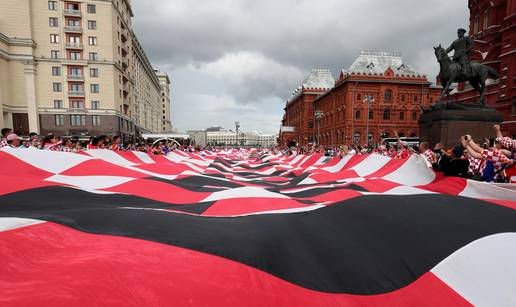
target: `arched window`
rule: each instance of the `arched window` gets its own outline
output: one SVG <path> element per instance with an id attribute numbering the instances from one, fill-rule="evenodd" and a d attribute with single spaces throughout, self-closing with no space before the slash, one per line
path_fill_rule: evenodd
<path id="1" fill-rule="evenodd" d="M 355 119 L 359 120 L 361 117 L 361 111 L 359 110 L 357 110 L 355 114 Z"/>
<path id="2" fill-rule="evenodd" d="M 361 137 L 360 133 L 356 132 L 355 134 L 354 132 L 353 139 L 353 143 L 359 143 L 361 139 Z"/>
<path id="3" fill-rule="evenodd" d="M 359 92 L 356 96 L 356 101 L 361 101 L 361 95 Z"/>
<path id="4" fill-rule="evenodd" d="M 417 134 L 416 133 L 412 133 L 411 136 L 412 137 L 417 137 Z"/>
<path id="5" fill-rule="evenodd" d="M 383 113 L 383 120 L 390 120 L 390 111 L 389 109 L 385 109 Z"/>
<path id="6" fill-rule="evenodd" d="M 417 114 L 418 113 L 414 111 L 413 113 L 412 111 L 412 119 L 413 121 L 417 121 L 418 118 Z"/>
<path id="7" fill-rule="evenodd" d="M 389 89 L 385 91 L 384 96 L 384 101 L 391 101 L 392 97 L 392 90 Z"/>
<path id="8" fill-rule="evenodd" d="M 373 135 L 374 134 L 370 133 L 368 135 L 368 141 L 369 143 L 373 143 Z"/>
<path id="9" fill-rule="evenodd" d="M 414 95 L 414 102 L 417 103 L 418 101 L 418 96 L 416 95 Z"/>
<path id="10" fill-rule="evenodd" d="M 400 98 L 401 102 L 405 102 L 405 96 L 403 93 Z"/>
<path id="11" fill-rule="evenodd" d="M 400 111 L 399 115 L 399 119 L 400 121 L 404 120 L 404 114 L 405 116 L 404 111 Z"/>
<path id="12" fill-rule="evenodd" d="M 369 120 L 373 120 L 374 118 L 374 112 L 373 111 L 369 111 Z"/>

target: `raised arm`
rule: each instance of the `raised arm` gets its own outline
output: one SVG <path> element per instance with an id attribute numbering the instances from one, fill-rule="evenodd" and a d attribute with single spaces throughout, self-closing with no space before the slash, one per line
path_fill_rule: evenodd
<path id="1" fill-rule="evenodd" d="M 496 138 L 503 138 L 503 136 L 501 132 L 500 127 L 499 125 L 494 125 L 493 127 L 495 131 L 496 135 Z"/>
<path id="2" fill-rule="evenodd" d="M 469 147 L 475 151 L 476 152 L 480 154 L 482 154 L 484 149 L 474 142 L 470 135 L 466 135 L 465 138 L 467 142 L 468 147 Z"/>

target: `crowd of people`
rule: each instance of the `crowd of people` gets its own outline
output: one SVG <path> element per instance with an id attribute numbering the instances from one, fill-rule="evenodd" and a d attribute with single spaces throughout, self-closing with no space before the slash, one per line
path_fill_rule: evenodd
<path id="1" fill-rule="evenodd" d="M 396 159 L 403 159 L 415 154 L 422 155 L 427 161 L 428 166 L 447 176 L 454 176 L 489 182 L 510 182 L 516 180 L 516 167 L 515 163 L 516 147 L 516 140 L 502 135 L 499 125 L 495 125 L 492 139 L 475 140 L 469 135 L 461 136 L 456 145 L 447 148 L 439 142 L 432 148 L 428 142 L 422 142 L 417 145 L 411 145 L 401 140 L 396 132 L 397 142 L 393 144 L 374 144 L 362 146 L 349 145 L 327 147 L 321 146 L 300 146 L 292 147 L 282 150 L 286 155 L 309 154 L 316 153 L 342 158 L 349 155 L 359 155 L 378 154 Z"/>
<path id="2" fill-rule="evenodd" d="M 160 154 L 165 155 L 169 152 L 175 150 L 180 147 L 175 142 L 169 141 L 154 142 L 150 141 L 144 141 L 136 143 L 130 142 L 121 143 L 121 136 L 115 136 L 111 137 L 104 135 L 90 137 L 88 141 L 82 141 L 75 137 L 63 139 L 57 136 L 50 134 L 42 137 L 35 133 L 30 133 L 28 138 L 23 139 L 14 133 L 12 129 L 8 128 L 3 128 L 1 132 L 0 148 L 4 147 L 21 148 L 32 148 L 45 150 L 71 152 L 76 152 L 93 149 L 106 149 L 114 151 L 139 151 L 154 154 Z"/>
<path id="3" fill-rule="evenodd" d="M 493 138 L 480 140 L 475 140 L 469 135 L 465 135 L 460 138 L 455 146 L 447 148 L 439 142 L 432 148 L 428 142 L 422 142 L 416 145 L 411 145 L 401 140 L 396 132 L 397 142 L 392 144 L 376 144 L 363 146 L 347 145 L 328 147 L 312 145 L 308 146 L 275 147 L 264 150 L 275 154 L 282 153 L 287 156 L 303 154 L 318 154 L 340 158 L 350 155 L 362 155 L 377 154 L 397 159 L 403 159 L 415 154 L 423 155 L 430 167 L 446 176 L 454 176 L 489 182 L 511 182 L 511 178 L 516 181 L 516 165 L 514 165 L 516 149 L 516 140 L 502 135 L 499 126 L 495 124 Z M 23 139 L 18 136 L 9 128 L 3 128 L 1 132 L 0 148 L 9 146 L 15 148 L 33 148 L 45 150 L 75 152 L 92 149 L 106 149 L 114 151 L 138 151 L 152 154 L 165 155 L 172 151 L 178 150 L 193 152 L 216 151 L 222 149 L 216 147 L 184 146 L 172 141 L 143 141 L 138 143 L 128 142 L 122 143 L 120 136 L 107 136 L 91 137 L 88 142 L 82 142 L 75 138 L 62 139 L 51 134 L 42 137 L 35 133 L 30 133 L 29 138 Z"/>

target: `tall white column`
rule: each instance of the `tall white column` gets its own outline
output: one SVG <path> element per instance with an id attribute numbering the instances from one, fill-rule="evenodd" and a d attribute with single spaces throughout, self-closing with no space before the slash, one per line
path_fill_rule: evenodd
<path id="1" fill-rule="evenodd" d="M 35 78 L 36 72 L 36 62 L 31 60 L 24 62 L 25 66 L 24 68 L 25 82 L 26 93 L 27 105 L 28 117 L 29 127 L 29 131 L 32 132 L 40 133 L 39 119 L 38 110 L 38 105 L 36 95 L 36 82 Z"/>

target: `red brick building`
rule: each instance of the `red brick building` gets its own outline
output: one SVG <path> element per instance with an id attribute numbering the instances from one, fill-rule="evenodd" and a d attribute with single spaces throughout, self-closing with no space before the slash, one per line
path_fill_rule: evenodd
<path id="1" fill-rule="evenodd" d="M 392 137 L 396 129 L 401 136 L 419 136 L 418 122 L 421 104 L 427 105 L 437 100 L 441 90 L 432 86 L 425 76 L 417 72 L 403 62 L 400 53 L 373 52 L 362 52 L 348 70 L 343 70 L 334 87 L 322 93 L 314 93 L 306 96 L 303 91 L 292 99 L 285 109 L 284 125 L 296 127 L 295 133 L 280 133 L 280 141 L 296 136 L 300 144 L 305 144 L 311 141 L 317 141 L 317 131 L 320 130 L 320 144 L 327 145 L 356 144 L 367 144 L 366 135 L 369 135 L 369 143 L 376 143 L 385 137 Z M 322 116 L 318 121 L 315 117 L 315 110 L 322 112 Z M 293 102 L 302 101 L 297 108 Z M 370 103 L 366 103 L 369 97 Z"/>
<path id="2" fill-rule="evenodd" d="M 488 104 L 503 113 L 504 121 L 501 127 L 504 134 L 515 136 L 516 132 L 516 0 L 469 0 L 470 20 L 469 34 L 475 39 L 475 45 L 470 59 L 489 65 L 501 73 L 498 81 L 488 80 L 487 93 L 486 97 Z M 468 84 L 459 84 L 459 87 L 453 91 L 454 98 L 460 101 L 472 101 L 475 97 L 478 101 L 478 96 Z"/>
<path id="3" fill-rule="evenodd" d="M 279 135 L 279 144 L 283 145 L 293 141 L 301 145 L 305 145 L 314 141 L 315 133 L 315 129 L 314 106 L 313 101 L 319 96 L 331 89 L 336 84 L 330 70 L 320 69 L 314 69 L 303 82 L 302 85 L 293 92 L 293 96 L 286 102 L 285 111 L 282 122 L 282 128 Z"/>

